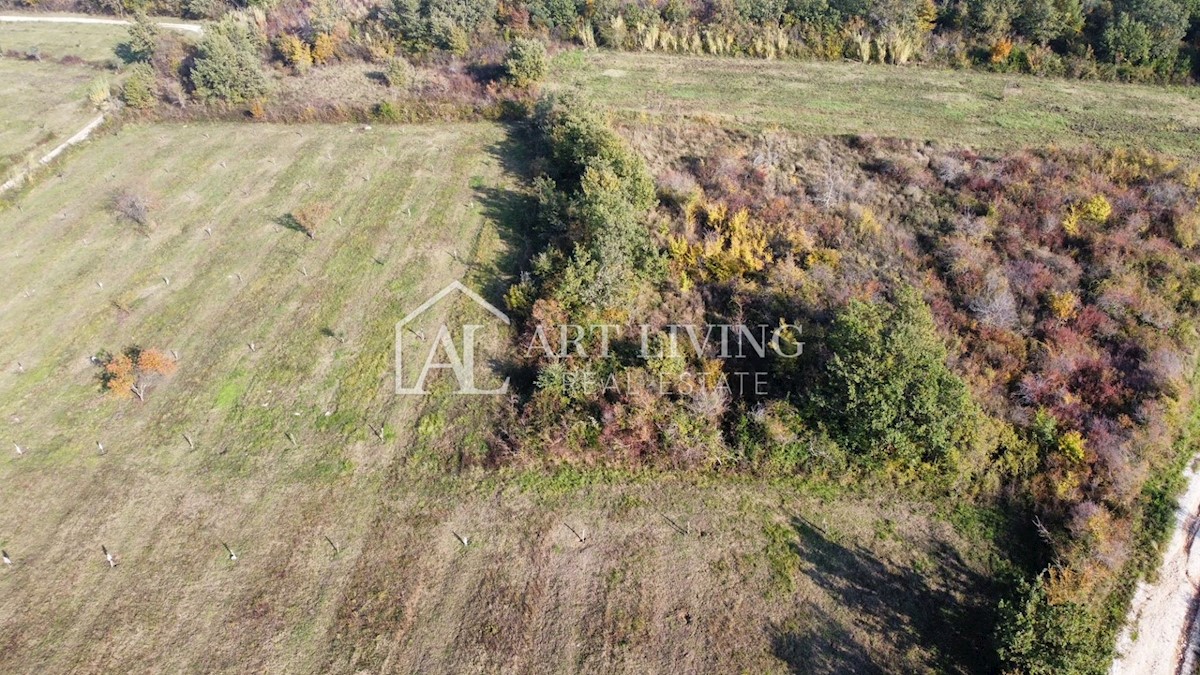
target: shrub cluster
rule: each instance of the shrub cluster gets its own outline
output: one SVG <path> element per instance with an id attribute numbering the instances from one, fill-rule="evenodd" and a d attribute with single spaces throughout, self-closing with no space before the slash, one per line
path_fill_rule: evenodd
<path id="1" fill-rule="evenodd" d="M 997 159 L 898 141 L 800 142 L 776 131 L 740 146 L 723 139 L 646 149 L 664 180 L 659 215 L 670 222 L 660 245 L 668 248 L 675 289 L 663 289 L 667 307 L 700 305 L 705 316 L 745 315 L 750 322 L 798 319 L 805 324 L 806 358 L 796 364 L 768 363 L 779 386 L 763 400 L 734 401 L 722 418 L 725 464 L 760 471 L 840 476 L 879 472 L 987 500 L 1006 495 L 1031 510 L 1042 531 L 1028 534 L 1046 546 L 1029 584 L 1008 604 L 1001 632 L 1004 659 L 1019 672 L 1092 672 L 1109 657 L 1131 573 L 1144 571 L 1153 539 L 1142 524 L 1166 497 L 1147 497 L 1147 479 L 1176 467 L 1173 443 L 1191 401 L 1191 378 L 1200 348 L 1200 260 L 1195 253 L 1194 219 L 1200 207 L 1200 168 L 1149 153 L 1123 150 L 1025 151 Z M 739 214 L 767 245 L 732 244 L 724 216 L 696 217 L 715 202 Z M 702 252 L 736 261 L 773 260 L 767 264 L 700 263 Z"/>
<path id="2" fill-rule="evenodd" d="M 517 38 L 511 45 L 504 63 L 506 77 L 515 87 L 526 88 L 540 82 L 545 78 L 549 70 L 549 62 L 545 45 L 542 41 L 521 38 Z"/>
<path id="3" fill-rule="evenodd" d="M 267 80 L 261 66 L 262 37 L 251 24 L 236 17 L 229 17 L 219 22 L 209 25 L 197 49 L 194 62 L 190 71 L 190 79 L 196 95 L 203 100 L 216 100 L 240 103 L 263 97 L 267 92 Z"/>

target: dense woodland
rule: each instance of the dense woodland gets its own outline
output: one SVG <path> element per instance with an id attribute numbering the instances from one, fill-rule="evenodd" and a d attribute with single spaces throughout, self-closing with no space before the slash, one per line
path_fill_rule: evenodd
<path id="1" fill-rule="evenodd" d="M 505 296 L 519 322 L 512 368 L 521 390 L 492 442 L 491 463 L 570 463 L 795 477 L 844 483 L 885 481 L 938 500 L 971 500 L 999 506 L 1018 523 L 1029 566 L 997 571 L 1012 591 L 1000 600 L 995 652 L 1012 672 L 1104 673 L 1135 580 L 1154 564 L 1156 547 L 1169 524 L 1200 339 L 1200 168 L 1138 150 L 1034 149 L 998 157 L 899 139 L 801 139 L 778 131 L 744 135 L 707 129 L 682 146 L 636 126 L 615 130 L 604 113 L 573 97 L 538 97 L 531 90 L 548 72 L 547 42 L 704 54 L 936 63 L 1053 75 L 1175 81 L 1191 80 L 1200 18 L 1195 0 L 1130 0 L 1086 4 L 1071 0 L 1002 0 L 853 2 L 814 0 L 637 3 L 560 1 L 398 0 L 381 6 L 277 1 L 232 8 L 216 0 L 140 2 L 86 4 L 85 9 L 138 16 L 120 55 L 130 71 L 119 94 L 129 108 L 166 114 L 205 101 L 269 120 L 273 114 L 265 62 L 298 75 L 340 60 L 377 62 L 392 88 L 414 87 L 414 64 L 470 63 L 474 69 L 446 69 L 436 94 L 477 116 L 508 116 L 537 155 L 528 191 L 538 210 L 524 242 L 529 254 Z M 609 392 L 593 385 L 617 375 L 626 384 L 692 372 L 696 381 L 716 385 L 731 365 L 711 352 L 645 361 L 632 340 L 615 342 L 613 357 L 599 361 L 552 357 L 523 350 L 538 327 L 572 324 L 655 325 L 662 341 L 668 324 L 776 324 L 783 318 L 801 327 L 786 338 L 805 345 L 802 359 L 764 359 L 751 365 L 772 374 L 767 393 L 746 397 L 714 385 L 669 393 L 640 385 Z M 144 12 L 215 20 L 196 44 L 152 26 Z M 312 115 L 396 121 L 409 114 L 386 104 L 347 112 L 333 103 Z"/>

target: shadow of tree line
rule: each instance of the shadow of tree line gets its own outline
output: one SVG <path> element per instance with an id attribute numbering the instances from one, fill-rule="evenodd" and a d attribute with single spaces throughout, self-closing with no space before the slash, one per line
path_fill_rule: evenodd
<path id="1" fill-rule="evenodd" d="M 993 606 L 988 602 L 990 581 L 967 565 L 953 548 L 940 542 L 931 553 L 937 572 L 922 573 L 910 568 L 896 569 L 862 546 L 837 543 L 820 528 L 801 517 L 794 517 L 791 524 L 797 536 L 794 552 L 803 560 L 803 573 L 839 605 L 857 617 L 852 627 L 818 607 L 804 607 L 809 619 L 804 629 L 772 624 L 767 629 L 774 654 L 795 673 L 882 673 L 911 672 L 918 664 L 889 662 L 888 656 L 862 642 L 862 633 L 873 633 L 877 641 L 890 644 L 889 653 L 900 655 L 918 648 L 932 655 L 932 662 L 923 664 L 943 673 L 968 673 L 995 672 L 999 669 L 991 639 L 995 618 Z"/>

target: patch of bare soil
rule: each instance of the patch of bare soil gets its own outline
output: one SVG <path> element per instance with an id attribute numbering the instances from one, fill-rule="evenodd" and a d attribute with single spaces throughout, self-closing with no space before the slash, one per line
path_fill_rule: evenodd
<path id="1" fill-rule="evenodd" d="M 1194 544 L 1200 528 L 1200 474 L 1191 466 L 1184 473 L 1189 487 L 1180 498 L 1177 514 L 1177 526 L 1165 551 L 1161 568 L 1154 583 L 1140 583 L 1131 606 L 1128 623 L 1118 639 L 1118 656 L 1109 672 L 1113 675 L 1146 675 L 1186 673 L 1194 672 L 1200 631 L 1198 619 L 1200 592 L 1200 547 Z"/>

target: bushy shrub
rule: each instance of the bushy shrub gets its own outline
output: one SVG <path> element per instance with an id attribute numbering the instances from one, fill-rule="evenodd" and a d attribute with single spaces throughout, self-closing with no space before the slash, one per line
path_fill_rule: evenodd
<path id="1" fill-rule="evenodd" d="M 577 3 L 573 0 L 530 0 L 529 5 L 529 14 L 532 25 L 551 30 L 558 28 L 570 28 L 574 27 L 578 18 Z"/>
<path id="2" fill-rule="evenodd" d="M 398 123 L 403 121 L 403 117 L 402 112 L 398 106 L 388 101 L 384 101 L 376 105 L 372 111 L 372 118 L 380 122 L 391 123 Z"/>
<path id="3" fill-rule="evenodd" d="M 121 99 L 126 105 L 132 108 L 142 110 L 152 108 L 157 101 L 156 88 L 156 78 L 153 69 L 147 64 L 141 63 L 131 68 L 122 88 Z"/>
<path id="4" fill-rule="evenodd" d="M 446 17 L 456 26 L 469 33 L 475 31 L 494 16 L 496 9 L 496 0 L 422 0 L 421 13 L 428 17 Z"/>
<path id="5" fill-rule="evenodd" d="M 205 20 L 216 20 L 229 9 L 229 5 L 222 0 L 183 0 L 181 4 L 182 14 L 185 19 Z"/>
<path id="6" fill-rule="evenodd" d="M 435 48 L 447 50 L 457 54 L 465 54 L 470 47 L 469 36 L 494 16 L 496 9 L 496 0 L 391 0 L 390 4 L 379 10 L 384 26 L 401 42 L 406 50 L 412 52 L 423 52 Z"/>
<path id="7" fill-rule="evenodd" d="M 389 86 L 399 89 L 408 89 L 413 83 L 415 75 L 415 70 L 409 61 L 401 56 L 396 56 L 389 60 L 384 72 L 384 76 Z"/>
<path id="8" fill-rule="evenodd" d="M 100 357 L 101 369 L 99 377 L 103 389 L 116 398 L 128 398 L 136 395 L 140 401 L 144 399 L 148 385 L 159 377 L 171 374 L 177 368 L 174 360 L 158 349 L 144 349 L 132 345 L 116 355 L 107 354 Z"/>
<path id="9" fill-rule="evenodd" d="M 325 33 L 319 33 L 314 40 L 312 51 L 312 58 L 315 63 L 319 65 L 324 65 L 330 62 L 335 56 L 337 46 L 337 42 L 331 34 Z"/>
<path id="10" fill-rule="evenodd" d="M 1047 578 L 1044 573 L 1032 583 L 1020 582 L 1014 599 L 1000 602 L 997 634 L 1000 656 L 1009 672 L 1033 675 L 1100 675 L 1107 672 L 1113 655 L 1109 635 L 1101 628 L 1103 621 L 1089 605 L 1066 598 L 1052 598 L 1048 592 Z"/>
<path id="11" fill-rule="evenodd" d="M 963 382 L 946 367 L 946 350 L 937 334 L 930 311 L 915 290 L 905 287 L 897 291 L 894 303 L 853 301 L 837 315 L 827 337 L 829 354 L 814 401 L 817 419 L 825 423 L 836 440 L 871 463 L 897 462 L 910 466 L 922 464 L 953 464 L 957 454 L 971 442 L 978 412 Z"/>
<path id="12" fill-rule="evenodd" d="M 221 100 L 236 103 L 240 103 L 263 97 L 267 93 L 268 83 L 260 64 L 261 39 L 251 26 L 235 17 L 228 17 L 220 22 L 209 26 L 199 45 L 191 73 L 191 79 L 197 96 L 206 100 Z"/>
<path id="13" fill-rule="evenodd" d="M 128 31 L 128 39 L 117 46 L 116 51 L 118 56 L 128 63 L 149 62 L 153 56 L 160 29 L 144 12 L 137 12 L 134 17 Z"/>
<path id="14" fill-rule="evenodd" d="M 543 250 L 533 271 L 537 283 L 521 290 L 522 305 L 530 305 L 532 293 L 551 300 L 568 315 L 628 307 L 650 280 L 662 277 L 666 269 L 652 240 L 647 221 L 655 199 L 654 184 L 642 159 L 613 131 L 597 111 L 574 97 L 543 98 L 534 115 L 534 123 L 545 149 L 547 174 L 537 179 L 538 223 L 535 245 Z"/>
<path id="15" fill-rule="evenodd" d="M 285 64 L 289 66 L 298 74 L 302 74 L 308 71 L 313 64 L 312 50 L 306 42 L 295 35 L 286 34 L 277 39 L 276 50 Z"/>
<path id="16" fill-rule="evenodd" d="M 545 44 L 538 40 L 518 38 L 510 45 L 504 64 L 507 79 L 515 86 L 525 88 L 542 81 L 549 72 L 549 63 Z"/>

